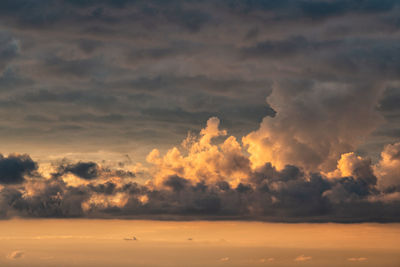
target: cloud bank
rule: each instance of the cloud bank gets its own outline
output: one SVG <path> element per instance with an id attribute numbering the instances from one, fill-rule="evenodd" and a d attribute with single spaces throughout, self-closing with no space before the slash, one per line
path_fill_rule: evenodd
<path id="1" fill-rule="evenodd" d="M 262 164 L 251 156 L 252 146 L 245 142 L 242 144 L 219 127 L 219 119 L 212 116 L 198 135 L 191 133 L 182 143 L 180 147 L 173 147 L 163 155 L 156 149 L 149 153 L 147 160 L 151 165 L 146 171 L 150 178 L 140 183 L 134 173 L 120 169 L 112 169 L 93 162 L 59 162 L 47 176 L 37 170 L 37 164 L 26 155 L 12 155 L 2 158 L 0 165 L 0 177 L 8 177 L 2 179 L 0 195 L 1 217 L 72 218 L 76 217 L 93 218 L 142 218 L 188 220 L 199 219 L 227 219 L 298 222 L 400 222 L 398 211 L 400 207 L 400 178 L 398 172 L 400 165 L 400 144 L 387 145 L 381 153 L 381 160 L 375 164 L 370 160 L 351 152 L 342 154 L 333 170 L 317 171 L 285 162 L 278 165 L 267 161 Z"/>

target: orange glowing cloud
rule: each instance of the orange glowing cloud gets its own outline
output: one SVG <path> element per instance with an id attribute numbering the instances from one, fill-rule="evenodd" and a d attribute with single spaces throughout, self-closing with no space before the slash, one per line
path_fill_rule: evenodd
<path id="1" fill-rule="evenodd" d="M 247 177 L 250 171 L 250 163 L 241 146 L 234 136 L 229 136 L 220 144 L 213 144 L 212 140 L 217 137 L 225 136 L 227 134 L 225 130 L 219 130 L 219 119 L 215 117 L 211 117 L 207 122 L 206 128 L 202 129 L 198 138 L 189 134 L 182 144 L 184 153 L 176 147 L 169 150 L 164 156 L 160 156 L 159 150 L 155 149 L 147 156 L 147 161 L 155 166 L 154 180 L 156 184 L 160 184 L 166 178 L 173 175 L 179 176 L 194 182 L 198 182 L 203 181 L 207 182 L 223 180 L 233 182 Z"/>

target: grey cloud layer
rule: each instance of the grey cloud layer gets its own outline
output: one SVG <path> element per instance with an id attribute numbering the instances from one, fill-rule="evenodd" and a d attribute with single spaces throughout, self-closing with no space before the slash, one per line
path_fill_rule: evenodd
<path id="1" fill-rule="evenodd" d="M 373 83 L 389 90 L 398 77 L 400 62 L 398 55 L 399 6 L 397 1 L 384 0 L 340 1 L 243 1 L 235 0 L 217 1 L 73 1 L 51 0 L 39 1 L 23 0 L 0 2 L 0 20 L 3 26 L 0 33 L 0 98 L 3 120 L 0 137 L 10 143 L 22 140 L 27 147 L 33 142 L 39 142 L 42 135 L 53 145 L 59 145 L 58 138 L 68 138 L 71 134 L 79 134 L 83 143 L 89 135 L 94 137 L 86 145 L 88 150 L 106 149 L 120 151 L 111 140 L 117 138 L 133 145 L 125 147 L 124 153 L 137 146 L 155 143 L 175 144 L 189 130 L 198 130 L 201 123 L 211 116 L 218 116 L 229 130 L 238 136 L 256 128 L 263 117 L 276 115 L 274 111 L 264 100 L 274 90 L 279 90 L 279 85 L 288 80 L 319 84 L 330 83 L 334 86 L 363 87 L 363 83 Z M 398 139 L 396 122 L 389 119 L 387 125 L 379 132 L 386 143 Z M 384 100 L 378 112 L 382 113 L 389 101 Z M 380 94 L 376 94 L 375 105 L 379 104 Z M 69 153 L 68 146 L 62 150 Z M 26 132 L 32 133 L 28 139 Z"/>

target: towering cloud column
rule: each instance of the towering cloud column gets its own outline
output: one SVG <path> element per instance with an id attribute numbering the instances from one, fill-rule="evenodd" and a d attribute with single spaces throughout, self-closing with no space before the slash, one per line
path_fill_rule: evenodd
<path id="1" fill-rule="evenodd" d="M 295 80 L 297 81 L 283 81 L 278 83 L 268 101 L 277 112 L 276 117 L 265 117 L 258 130 L 250 133 L 242 139 L 250 154 L 250 159 L 253 167 L 260 166 L 270 161 L 276 168 L 281 169 L 287 164 L 293 164 L 312 171 L 330 171 L 335 169 L 337 161 L 343 153 L 354 151 L 367 135 L 379 125 L 381 118 L 375 108 L 381 90 L 379 86 L 356 83 L 352 84 L 340 83 L 320 83 Z"/>

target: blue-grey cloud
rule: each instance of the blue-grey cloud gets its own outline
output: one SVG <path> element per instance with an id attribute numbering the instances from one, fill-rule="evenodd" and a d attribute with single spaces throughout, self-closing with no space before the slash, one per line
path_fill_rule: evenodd
<path id="1" fill-rule="evenodd" d="M 34 174 L 38 167 L 36 162 L 35 162 L 27 155 L 10 155 L 6 157 L 0 154 L 0 184 L 19 184 L 25 181 L 25 175 L 29 176 Z"/>

